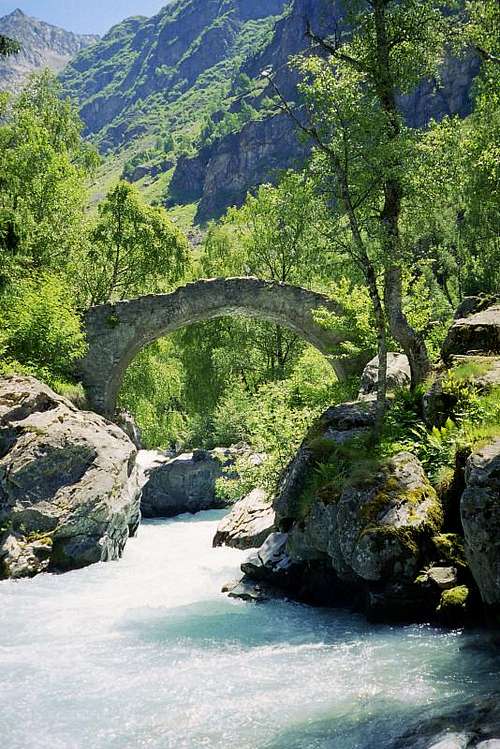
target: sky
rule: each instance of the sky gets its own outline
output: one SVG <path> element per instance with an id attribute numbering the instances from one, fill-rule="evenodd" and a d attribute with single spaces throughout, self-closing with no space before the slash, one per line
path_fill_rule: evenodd
<path id="1" fill-rule="evenodd" d="M 18 8 L 28 15 L 78 33 L 91 33 L 104 34 L 111 26 L 129 16 L 134 15 L 140 15 L 151 16 L 166 4 L 168 0 L 13 0 L 0 0 L 0 16 L 4 16 Z"/>

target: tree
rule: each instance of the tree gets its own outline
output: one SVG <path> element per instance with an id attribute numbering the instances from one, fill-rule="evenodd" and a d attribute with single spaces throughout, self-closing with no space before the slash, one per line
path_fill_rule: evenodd
<path id="1" fill-rule="evenodd" d="M 86 348 L 85 337 L 81 327 L 81 321 L 75 308 L 74 296 L 64 279 L 54 274 L 42 273 L 36 278 L 27 278 L 16 281 L 0 299 L 0 328 L 2 332 L 2 358 L 38 376 L 51 383 L 59 379 L 65 380 L 71 377 L 73 362 L 84 355 Z"/>
<path id="2" fill-rule="evenodd" d="M 99 207 L 99 215 L 90 237 L 91 248 L 84 259 L 84 284 L 90 303 L 96 304 L 138 293 L 159 284 L 165 286 L 179 279 L 185 271 L 188 263 L 188 247 L 186 238 L 170 221 L 164 209 L 145 205 L 136 187 L 122 181 L 112 188 Z"/>
<path id="3" fill-rule="evenodd" d="M 14 274 L 45 269 L 60 271 L 68 262 L 80 246 L 84 233 L 84 213 L 86 198 L 86 181 L 97 162 L 96 152 L 81 139 L 82 124 L 74 107 L 67 101 L 60 99 L 60 85 L 48 71 L 31 77 L 22 93 L 6 108 L 0 130 L 0 255 L 3 278 L 9 278 Z"/>
<path id="4" fill-rule="evenodd" d="M 496 2 L 482 1 L 466 3 L 467 12 L 456 38 L 459 51 L 479 50 L 482 65 L 472 87 L 473 111 L 467 118 L 445 117 L 440 123 L 433 123 L 420 138 L 414 153 L 415 157 L 407 186 L 408 197 L 405 212 L 406 232 L 414 234 L 414 243 L 417 253 L 433 272 L 450 305 L 454 306 L 463 296 L 480 293 L 497 293 L 500 286 L 500 234 L 499 205 L 500 123 L 498 114 L 500 110 L 500 48 L 498 30 L 500 26 L 500 8 Z"/>
<path id="5" fill-rule="evenodd" d="M 295 60 L 303 78 L 302 90 L 308 116 L 306 121 L 284 100 L 282 104 L 303 131 L 314 140 L 316 151 L 316 161 L 323 185 L 331 197 L 336 227 L 349 237 L 349 254 L 363 274 L 370 293 L 377 325 L 380 362 L 379 405 L 385 397 L 386 326 L 403 349 L 410 360 L 413 388 L 424 379 L 429 369 L 429 360 L 423 338 L 415 332 L 404 314 L 402 288 L 404 267 L 412 263 L 411 251 L 402 232 L 402 215 L 406 193 L 406 173 L 411 167 L 411 158 L 415 135 L 405 125 L 397 106 L 397 94 L 412 91 L 422 79 L 435 73 L 441 59 L 446 33 L 447 21 L 440 4 L 431 0 L 369 0 L 365 2 L 351 2 L 347 28 L 354 30 L 326 39 L 320 38 L 309 28 L 309 35 L 316 53 Z"/>
<path id="6" fill-rule="evenodd" d="M 10 38 L 4 35 L 0 35 L 0 57 L 5 57 L 20 52 L 21 46 L 17 41 Z"/>
<path id="7" fill-rule="evenodd" d="M 325 206 L 315 192 L 314 183 L 307 171 L 299 173 L 289 171 L 283 175 L 276 187 L 269 184 L 260 186 L 255 196 L 249 194 L 242 208 L 229 210 L 226 220 L 238 229 L 241 240 L 245 266 L 249 273 L 282 283 L 296 283 L 307 284 L 320 270 L 324 273 L 325 257 L 325 239 L 321 231 L 326 218 Z"/>

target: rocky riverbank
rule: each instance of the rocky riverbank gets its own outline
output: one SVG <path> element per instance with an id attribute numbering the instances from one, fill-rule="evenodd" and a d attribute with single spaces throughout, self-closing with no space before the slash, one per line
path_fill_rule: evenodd
<path id="1" fill-rule="evenodd" d="M 79 410 L 67 400 L 33 378 L 12 376 L 0 378 L 0 577 L 26 577 L 48 570 L 66 570 L 120 557 L 129 536 L 135 534 L 140 520 L 138 487 L 135 472 L 136 448 L 121 429 L 96 414 Z"/>
<path id="2" fill-rule="evenodd" d="M 453 626 L 485 618 L 496 625 L 500 617 L 500 437 L 494 424 L 489 435 L 457 450 L 454 473 L 445 483 L 431 483 L 419 459 L 405 448 L 386 459 L 370 454 L 375 413 L 376 366 L 373 361 L 364 372 L 359 400 L 328 409 L 311 430 L 281 478 L 273 503 L 275 520 L 264 543 L 243 564 L 242 597 L 250 598 L 251 581 L 277 588 L 297 599 L 324 605 L 348 605 L 365 613 L 371 620 L 396 621 L 434 621 Z M 476 394 L 497 393 L 500 385 L 500 305 L 478 310 L 471 301 L 463 316 L 455 319 L 443 347 L 443 365 L 436 368 L 435 379 L 420 403 L 421 418 L 429 424 L 448 425 L 434 434 L 436 440 L 444 440 L 464 383 L 452 378 L 453 388 L 445 388 L 447 372 L 468 367 L 467 384 Z M 389 383 L 392 390 L 408 384 L 408 364 L 403 356 L 389 356 Z M 242 518 L 225 519 L 223 531 L 233 542 Z M 254 597 L 259 600 L 268 596 L 269 590 L 260 588 Z M 328 475 L 320 478 L 327 465 Z"/>

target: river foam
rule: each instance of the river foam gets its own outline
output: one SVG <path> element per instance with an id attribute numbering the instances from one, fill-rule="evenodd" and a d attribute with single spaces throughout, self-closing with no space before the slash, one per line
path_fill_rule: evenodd
<path id="1" fill-rule="evenodd" d="M 343 611 L 321 610 L 283 601 L 257 605 L 231 600 L 219 592 L 224 582 L 236 577 L 245 552 L 210 546 L 221 512 L 208 512 L 167 521 L 149 521 L 142 526 L 138 538 L 130 541 L 122 560 L 61 575 L 42 575 L 32 580 L 0 582 L 0 721 L 2 741 L 10 749 L 175 749 L 383 749 L 417 717 L 433 715 L 498 687 L 498 661 L 480 645 L 480 635 L 443 631 L 426 626 L 390 627 L 368 625 L 362 618 Z"/>

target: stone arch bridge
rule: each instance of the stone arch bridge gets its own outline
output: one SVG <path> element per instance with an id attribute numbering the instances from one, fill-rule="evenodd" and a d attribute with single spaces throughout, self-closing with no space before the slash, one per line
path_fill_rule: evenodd
<path id="1" fill-rule="evenodd" d="M 324 295 L 294 286 L 245 277 L 221 279 L 201 280 L 179 288 L 172 293 L 141 296 L 132 300 L 94 306 L 86 312 L 85 323 L 88 346 L 86 357 L 79 363 L 78 373 L 85 388 L 90 408 L 109 417 L 114 416 L 117 398 L 124 374 L 131 361 L 142 348 L 161 337 L 190 324 L 226 316 L 244 315 L 278 324 L 296 333 L 315 347 L 328 358 L 340 380 L 360 368 L 361 361 L 340 362 L 331 357 L 334 346 L 345 339 L 345 335 L 324 328 L 315 321 L 313 313 L 322 307 L 336 314 L 343 312 L 340 305 Z"/>

